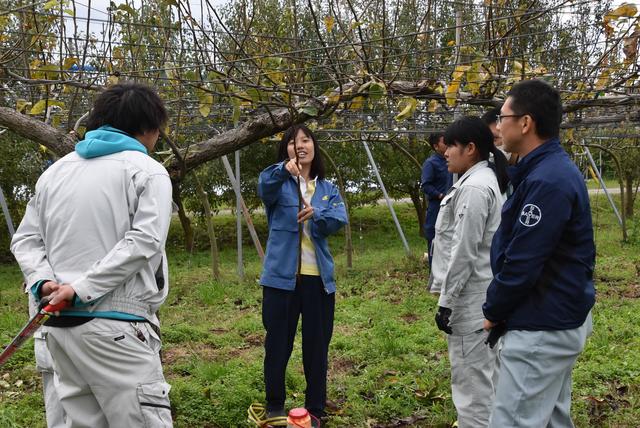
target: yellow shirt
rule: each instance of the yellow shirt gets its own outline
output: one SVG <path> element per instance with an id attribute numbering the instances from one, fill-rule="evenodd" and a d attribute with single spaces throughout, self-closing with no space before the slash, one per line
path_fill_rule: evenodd
<path id="1" fill-rule="evenodd" d="M 301 248 L 301 269 L 300 274 L 307 275 L 319 276 L 320 274 L 316 259 L 315 247 L 311 239 L 310 230 L 310 221 L 308 220 L 303 223 L 303 230 Z M 305 200 L 310 202 L 315 191 L 316 183 L 316 179 L 311 180 L 307 183 L 301 176 L 300 178 L 301 191 Z"/>

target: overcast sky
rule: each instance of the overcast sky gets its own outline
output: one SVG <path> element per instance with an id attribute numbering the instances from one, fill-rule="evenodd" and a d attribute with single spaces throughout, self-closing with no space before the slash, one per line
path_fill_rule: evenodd
<path id="1" fill-rule="evenodd" d="M 91 0 L 91 13 L 92 17 L 100 19 L 107 19 L 107 8 L 110 4 L 110 0 Z M 78 17 L 86 18 L 87 14 L 87 8 L 88 0 L 76 0 L 77 14 Z M 206 0 L 188 0 L 195 18 L 200 19 L 201 2 Z M 228 3 L 231 0 L 210 0 L 210 3 L 216 7 L 221 7 Z M 613 1 L 614 7 L 625 2 L 630 3 L 634 3 L 633 1 L 617 0 Z M 139 4 L 144 0 L 134 0 L 135 4 Z M 115 0 L 115 4 L 120 4 L 124 1 Z"/>

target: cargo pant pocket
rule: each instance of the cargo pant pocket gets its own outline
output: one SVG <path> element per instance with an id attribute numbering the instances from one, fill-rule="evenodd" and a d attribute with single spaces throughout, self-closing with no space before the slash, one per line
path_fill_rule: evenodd
<path id="1" fill-rule="evenodd" d="M 169 398 L 170 385 L 162 381 L 138 385 L 137 394 L 142 414 L 146 428 L 159 428 L 172 427 L 172 420 L 170 403 Z"/>
<path id="2" fill-rule="evenodd" d="M 53 360 L 47 346 L 46 342 L 47 332 L 42 330 L 42 327 L 34 333 L 34 351 L 37 371 L 41 373 L 53 373 Z"/>

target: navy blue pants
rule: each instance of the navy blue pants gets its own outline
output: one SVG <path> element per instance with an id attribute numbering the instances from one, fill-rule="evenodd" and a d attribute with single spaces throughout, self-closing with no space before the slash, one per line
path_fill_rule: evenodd
<path id="1" fill-rule="evenodd" d="M 267 411 L 283 410 L 286 398 L 285 379 L 286 368 L 292 352 L 299 317 L 302 315 L 302 347 L 304 372 L 307 385 L 305 396 L 305 406 L 314 416 L 323 417 L 326 398 L 328 352 L 329 344 L 332 336 L 335 304 L 335 293 L 327 294 L 320 277 L 303 275 L 294 292 L 263 286 L 262 319 L 266 331 L 264 369 Z"/>

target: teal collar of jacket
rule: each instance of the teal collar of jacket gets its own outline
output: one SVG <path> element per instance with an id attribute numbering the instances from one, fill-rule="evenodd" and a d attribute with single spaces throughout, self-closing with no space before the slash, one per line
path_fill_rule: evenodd
<path id="1" fill-rule="evenodd" d="M 107 125 L 94 130 L 87 132 L 84 139 L 76 144 L 75 151 L 83 158 L 88 159 L 125 151 L 137 151 L 148 154 L 147 150 L 143 144 L 125 132 Z"/>

